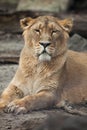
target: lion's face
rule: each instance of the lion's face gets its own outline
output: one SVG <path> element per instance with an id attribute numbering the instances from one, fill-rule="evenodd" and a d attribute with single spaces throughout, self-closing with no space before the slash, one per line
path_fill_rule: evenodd
<path id="1" fill-rule="evenodd" d="M 65 20 L 61 21 L 54 17 L 50 16 L 41 16 L 43 17 L 39 17 L 35 19 L 27 18 L 26 20 L 26 18 L 21 21 L 21 24 L 24 30 L 24 34 L 25 42 L 27 45 L 27 47 L 31 48 L 33 55 L 34 55 L 41 61 L 49 61 L 54 57 L 60 55 L 67 50 L 67 46 L 66 42 L 68 37 L 68 33 L 67 33 L 70 29 L 70 25 L 71 27 L 69 20 L 68 22 L 69 24 L 68 25 L 64 25 L 64 21 Z M 65 22 L 67 22 L 66 20 Z"/>

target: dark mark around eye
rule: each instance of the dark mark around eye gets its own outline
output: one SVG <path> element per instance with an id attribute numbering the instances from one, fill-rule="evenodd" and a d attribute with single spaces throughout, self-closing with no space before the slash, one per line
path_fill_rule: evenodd
<path id="1" fill-rule="evenodd" d="M 34 29 L 36 33 L 37 32 L 40 33 L 40 30 L 38 29 Z"/>

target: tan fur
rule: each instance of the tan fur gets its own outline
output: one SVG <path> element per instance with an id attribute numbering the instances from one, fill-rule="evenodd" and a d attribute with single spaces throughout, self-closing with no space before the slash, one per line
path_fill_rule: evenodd
<path id="1" fill-rule="evenodd" d="M 24 113 L 28 111 L 35 110 L 43 108 L 47 108 L 55 106 L 61 107 L 62 106 L 67 102 L 74 104 L 79 104 L 77 103 L 85 102 L 87 99 L 87 54 L 73 51 L 67 49 L 68 32 L 71 30 L 72 26 L 72 20 L 69 19 L 61 20 L 51 16 L 42 16 L 35 19 L 30 18 L 26 18 L 22 20 L 21 21 L 21 26 L 24 30 L 23 34 L 25 42 L 25 45 L 21 53 L 20 58 L 19 66 L 15 75 L 8 87 L 5 89 L 1 96 L 0 108 L 2 108 L 6 107 L 8 112 Z M 43 51 L 44 47 L 39 43 L 47 44 L 45 43 L 51 43 L 44 49 L 46 50 L 45 54 Z"/>

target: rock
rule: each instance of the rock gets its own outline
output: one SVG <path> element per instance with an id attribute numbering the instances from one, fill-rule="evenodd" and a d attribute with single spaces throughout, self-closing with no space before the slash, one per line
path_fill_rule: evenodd
<path id="1" fill-rule="evenodd" d="M 72 15 L 73 19 L 74 23 L 73 21 L 73 26 L 72 30 L 73 34 L 76 33 L 82 36 L 85 36 L 87 39 L 87 15 L 82 14 L 84 15 L 78 14 L 79 15 L 75 14 L 77 15 Z"/>
<path id="2" fill-rule="evenodd" d="M 13 63 L 18 63 L 20 52 L 23 47 L 24 44 L 23 41 L 22 35 L 17 35 L 5 34 L 1 34 L 0 37 L 0 63 L 10 63 L 8 62 Z"/>
<path id="3" fill-rule="evenodd" d="M 13 75 L 14 77 L 15 72 L 17 69 L 18 65 L 14 64 L 16 65 L 10 65 L 12 64 L 8 65 L 0 65 L 0 95 L 1 93 L 8 85 L 12 79 Z"/>
<path id="4" fill-rule="evenodd" d="M 69 49 L 71 49 L 77 51 L 87 51 L 87 39 L 84 38 L 77 34 L 74 34 L 69 40 L 68 45 Z"/>
<path id="5" fill-rule="evenodd" d="M 23 115 L 24 114 L 18 115 L 12 114 L 8 114 L 1 112 L 0 113 L 0 130 L 9 130 L 7 129 L 16 130 L 36 130 L 36 127 L 37 129 L 40 125 L 40 123 L 41 125 L 46 118 L 47 118 L 47 113 L 49 112 L 46 113 L 38 111 L 39 112 L 34 112 L 25 114 Z"/>
<path id="6" fill-rule="evenodd" d="M 32 10 L 36 11 L 34 10 L 44 11 L 55 12 L 66 11 L 68 8 L 71 2 L 68 0 L 43 0 L 45 1 L 41 0 L 26 0 L 26 3 L 24 0 L 20 0 L 19 4 L 18 5 L 18 11 L 28 10 Z"/>
<path id="7" fill-rule="evenodd" d="M 50 110 L 44 110 L 34 111 L 30 113 L 18 115 L 13 114 L 9 114 L 1 112 L 0 113 L 0 130 L 9 130 L 7 129 L 16 130 L 62 130 L 64 129 L 69 130 L 73 129 L 71 130 L 87 130 L 87 117 L 81 117 L 76 115 L 72 115 L 68 114 L 62 110 L 52 109 Z"/>
<path id="8" fill-rule="evenodd" d="M 51 112 L 51 116 L 50 114 L 48 117 L 44 122 L 44 123 L 40 125 L 40 127 L 36 130 L 86 130 L 87 128 L 87 117 L 77 117 L 73 116 L 73 117 L 66 116 L 63 114 L 59 114 L 61 113 L 57 114 L 56 112 L 56 116 L 54 113 L 54 116 Z"/>
<path id="9" fill-rule="evenodd" d="M 74 8 L 72 9 L 79 10 L 82 12 L 83 10 L 87 10 L 87 0 L 84 0 L 84 2 L 81 0 L 73 0 L 72 7 Z"/>
<path id="10" fill-rule="evenodd" d="M 0 0 L 0 11 L 3 12 L 8 12 L 15 11 L 18 3 L 20 1 L 18 0 Z"/>

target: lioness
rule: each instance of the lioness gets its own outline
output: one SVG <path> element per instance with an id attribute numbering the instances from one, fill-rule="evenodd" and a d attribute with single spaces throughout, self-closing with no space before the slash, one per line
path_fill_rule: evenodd
<path id="1" fill-rule="evenodd" d="M 24 113 L 28 112 L 29 111 L 41 109 L 48 108 L 55 106 L 60 107 L 64 106 L 67 102 L 71 104 L 76 104 L 87 101 L 87 54 L 68 50 L 67 45 L 67 41 L 69 37 L 69 33 L 72 27 L 73 23 L 71 19 L 68 19 L 60 20 L 57 18 L 50 16 L 41 16 L 34 19 L 30 18 L 25 18 L 20 21 L 21 27 L 22 27 L 24 31 L 23 33 L 25 44 L 20 56 L 19 66 L 16 73 L 14 77 L 7 88 L 4 91 L 1 96 L 0 105 L 0 109 L 6 108 L 7 112 Z"/>

